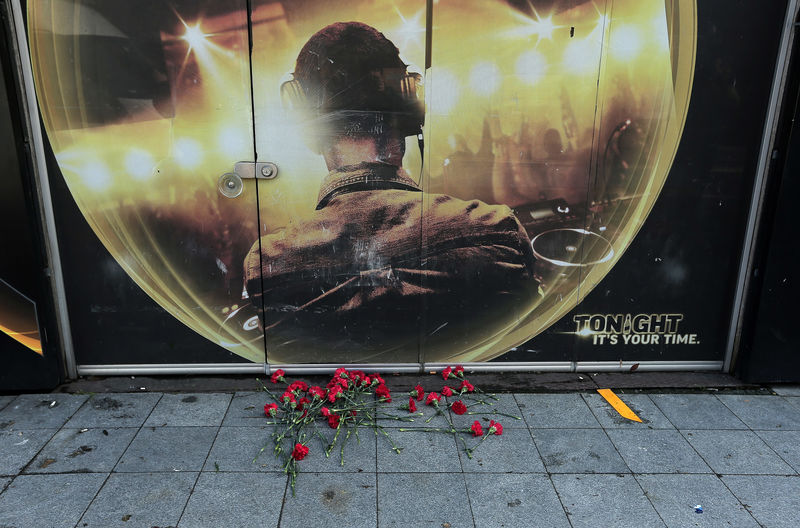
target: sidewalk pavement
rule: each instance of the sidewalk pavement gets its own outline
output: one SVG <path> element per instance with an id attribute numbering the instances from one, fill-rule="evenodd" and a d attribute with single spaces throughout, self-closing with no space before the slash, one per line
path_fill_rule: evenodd
<path id="1" fill-rule="evenodd" d="M 484 442 L 469 461 L 454 436 L 432 432 L 393 432 L 392 439 L 405 448 L 401 454 L 394 453 L 382 435 L 362 434 L 360 443 L 349 442 L 343 467 L 335 457 L 325 459 L 317 443 L 302 463 L 294 498 L 270 448 L 253 464 L 253 458 L 270 439 L 263 412 L 265 393 L 203 393 L 43 394 L 0 397 L 0 527 L 33 528 L 82 527 L 331 527 L 616 527 L 800 527 L 800 388 L 782 387 L 777 394 L 695 393 L 617 393 L 644 423 L 625 420 L 597 393 L 501 394 L 495 408 L 522 417 L 519 421 L 500 416 L 505 432 Z M 491 416 L 453 416 L 457 426 Z M 388 430 L 408 424 L 386 420 Z"/>

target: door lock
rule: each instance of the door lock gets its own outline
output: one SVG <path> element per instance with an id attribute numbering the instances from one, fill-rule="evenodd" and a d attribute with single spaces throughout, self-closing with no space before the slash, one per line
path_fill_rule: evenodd
<path id="1" fill-rule="evenodd" d="M 278 168 L 276 164 L 272 162 L 259 162 L 255 163 L 245 161 L 235 162 L 234 172 L 242 179 L 267 179 L 267 180 L 276 178 L 278 174 Z"/>

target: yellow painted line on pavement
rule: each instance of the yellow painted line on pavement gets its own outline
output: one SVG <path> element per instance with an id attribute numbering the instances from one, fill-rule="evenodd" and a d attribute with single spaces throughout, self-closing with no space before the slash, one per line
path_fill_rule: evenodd
<path id="1" fill-rule="evenodd" d="M 611 389 L 597 389 L 597 391 L 623 418 L 638 422 L 643 422 Z"/>

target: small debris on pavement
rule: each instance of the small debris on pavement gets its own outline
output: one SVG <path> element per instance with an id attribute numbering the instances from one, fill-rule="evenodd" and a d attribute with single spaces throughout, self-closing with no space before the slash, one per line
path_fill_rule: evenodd
<path id="1" fill-rule="evenodd" d="M 702 514 L 703 512 L 703 507 L 700 505 L 696 505 L 694 508 L 695 512 L 699 514 Z"/>

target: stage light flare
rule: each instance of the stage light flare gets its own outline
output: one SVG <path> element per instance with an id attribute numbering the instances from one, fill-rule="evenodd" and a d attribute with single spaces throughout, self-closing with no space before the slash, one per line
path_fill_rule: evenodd
<path id="1" fill-rule="evenodd" d="M 612 28 L 610 39 L 610 50 L 614 57 L 623 61 L 629 61 L 635 58 L 641 50 L 642 46 L 642 38 L 639 29 L 632 25 L 626 25 Z"/>
<path id="2" fill-rule="evenodd" d="M 401 25 L 391 33 L 398 47 L 401 51 L 408 47 L 409 42 L 421 46 L 422 44 L 422 36 L 426 31 L 425 25 L 422 19 L 424 13 L 424 9 L 419 11 L 413 16 L 408 18 L 404 17 L 395 5 L 395 10 L 401 20 Z"/>
<path id="3" fill-rule="evenodd" d="M 425 86 L 425 99 L 427 102 L 429 111 L 433 114 L 444 115 L 449 114 L 456 104 L 460 96 L 460 88 L 458 80 L 455 75 L 445 68 L 440 68 L 432 67 L 428 76 L 429 80 Z"/>
<path id="4" fill-rule="evenodd" d="M 198 141 L 188 138 L 181 138 L 176 140 L 173 146 L 173 157 L 180 166 L 187 169 L 192 169 L 198 167 L 202 161 L 203 157 L 203 149 Z"/>
<path id="5" fill-rule="evenodd" d="M 534 11 L 534 19 L 518 13 L 513 13 L 514 17 L 523 23 L 520 27 L 516 27 L 508 32 L 508 36 L 527 38 L 533 36 L 537 36 L 537 41 L 544 39 L 552 40 L 553 34 L 555 30 L 561 27 L 554 23 L 552 15 L 542 18 Z"/>
<path id="6" fill-rule="evenodd" d="M 475 93 L 484 96 L 489 96 L 496 92 L 500 85 L 502 80 L 501 72 L 495 63 L 487 62 L 482 62 L 475 65 L 471 70 L 469 78 L 472 89 Z"/>
<path id="7" fill-rule="evenodd" d="M 547 62 L 544 56 L 536 50 L 529 50 L 520 55 L 516 63 L 516 74 L 522 80 L 528 84 L 533 85 L 539 82 L 545 76 L 547 69 Z"/>
<path id="8" fill-rule="evenodd" d="M 548 17 L 538 20 L 533 23 L 535 30 L 535 34 L 540 38 L 552 39 L 553 32 L 556 28 L 556 27 L 552 20 L 552 16 L 548 16 Z"/>
<path id="9" fill-rule="evenodd" d="M 124 162 L 125 168 L 128 174 L 132 176 L 135 180 L 144 181 L 150 179 L 153 175 L 154 168 L 156 164 L 152 155 L 147 151 L 137 148 L 132 148 L 125 157 Z"/>
<path id="10" fill-rule="evenodd" d="M 575 333 L 578 335 L 583 336 L 589 336 L 593 334 L 594 333 L 588 326 L 583 328 L 579 331 Z"/>
<path id="11" fill-rule="evenodd" d="M 106 190 L 111 185 L 111 175 L 108 166 L 102 161 L 95 160 L 87 163 L 83 166 L 79 172 L 81 179 L 86 186 L 93 190 L 98 191 Z"/>
<path id="12" fill-rule="evenodd" d="M 205 45 L 207 36 L 200 28 L 200 24 L 199 23 L 194 26 L 190 26 L 184 22 L 184 25 L 186 30 L 184 34 L 181 38 L 189 44 L 189 50 L 201 48 Z"/>

